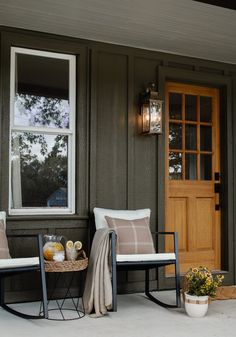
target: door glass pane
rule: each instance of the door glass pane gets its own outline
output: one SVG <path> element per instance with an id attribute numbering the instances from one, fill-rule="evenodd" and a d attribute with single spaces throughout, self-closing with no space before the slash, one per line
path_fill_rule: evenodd
<path id="1" fill-rule="evenodd" d="M 30 126 L 54 128 L 69 128 L 69 114 L 70 110 L 69 93 L 69 60 L 32 55 L 22 54 L 16 54 L 15 96 L 14 119 L 14 125 L 19 126 Z"/>
<path id="2" fill-rule="evenodd" d="M 177 93 L 170 93 L 169 100 L 169 111 L 170 119 L 182 120 L 182 95 Z"/>
<path id="3" fill-rule="evenodd" d="M 212 127 L 210 126 L 202 126 L 201 124 L 200 129 L 200 150 L 203 151 L 212 151 Z"/>
<path id="4" fill-rule="evenodd" d="M 11 174 L 12 180 L 12 208 L 27 207 L 68 207 L 67 193 L 68 183 L 68 136 L 62 135 L 53 135 L 39 134 L 28 132 L 12 132 Z"/>
<path id="5" fill-rule="evenodd" d="M 212 99 L 211 97 L 201 96 L 200 99 L 200 121 L 203 122 L 211 122 L 212 120 Z"/>
<path id="6" fill-rule="evenodd" d="M 192 154 L 186 153 L 185 156 L 185 179 L 188 180 L 196 180 L 197 178 L 197 156 L 196 154 Z"/>
<path id="7" fill-rule="evenodd" d="M 211 180 L 212 178 L 212 155 L 207 155 L 201 154 L 200 159 L 200 176 L 201 180 Z"/>
<path id="8" fill-rule="evenodd" d="M 188 150 L 196 150 L 197 148 L 197 127 L 194 125 L 192 125 L 186 124 L 185 131 L 185 148 Z"/>
<path id="9" fill-rule="evenodd" d="M 172 180 L 178 180 L 182 179 L 182 155 L 183 154 L 179 153 L 170 152 L 169 155 L 169 178 Z"/>
<path id="10" fill-rule="evenodd" d="M 170 123 L 169 126 L 169 145 L 170 149 L 182 149 L 182 124 Z"/>
<path id="11" fill-rule="evenodd" d="M 197 121 L 197 96 L 193 95 L 186 95 L 185 98 L 185 119 L 191 121 Z"/>

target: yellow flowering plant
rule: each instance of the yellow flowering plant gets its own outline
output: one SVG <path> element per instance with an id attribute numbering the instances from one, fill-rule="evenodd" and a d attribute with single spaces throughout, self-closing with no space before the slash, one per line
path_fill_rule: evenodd
<path id="1" fill-rule="evenodd" d="M 189 295 L 198 296 L 208 296 L 213 297 L 217 294 L 216 293 L 217 288 L 221 285 L 224 278 L 224 276 L 222 275 L 214 275 L 214 278 L 210 270 L 206 267 L 201 266 L 197 268 L 190 268 L 186 275 L 187 287 L 187 292 Z"/>

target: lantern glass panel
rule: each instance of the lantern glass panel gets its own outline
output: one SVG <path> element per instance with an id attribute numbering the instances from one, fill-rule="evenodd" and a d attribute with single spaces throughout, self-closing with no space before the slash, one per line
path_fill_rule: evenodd
<path id="1" fill-rule="evenodd" d="M 147 133 L 148 132 L 150 131 L 150 123 L 149 108 L 149 104 L 143 104 L 142 109 L 143 126 L 143 132 Z"/>
<path id="2" fill-rule="evenodd" d="M 161 122 L 162 116 L 162 101 L 158 100 L 150 100 L 150 133 L 158 133 L 162 132 Z"/>

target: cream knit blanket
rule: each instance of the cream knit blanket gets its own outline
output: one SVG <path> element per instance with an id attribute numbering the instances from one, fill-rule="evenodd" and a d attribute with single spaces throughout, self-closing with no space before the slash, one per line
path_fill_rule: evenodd
<path id="1" fill-rule="evenodd" d="M 111 278 L 109 264 L 110 243 L 109 236 L 110 230 L 106 228 L 103 228 L 96 231 L 93 241 L 90 255 L 89 262 L 85 284 L 85 288 L 83 296 L 83 299 L 86 313 L 89 314 L 94 313 L 90 316 L 95 317 L 100 317 L 107 314 L 107 310 L 112 309 L 112 291 Z"/>

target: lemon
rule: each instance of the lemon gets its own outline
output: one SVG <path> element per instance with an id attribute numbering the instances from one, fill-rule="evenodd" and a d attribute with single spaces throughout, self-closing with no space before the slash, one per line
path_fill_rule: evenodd
<path id="1" fill-rule="evenodd" d="M 80 241 L 76 241 L 74 244 L 74 248 L 77 250 L 81 250 L 82 248 L 82 242 Z"/>
<path id="2" fill-rule="evenodd" d="M 57 251 L 64 251 L 64 248 L 62 244 L 58 242 L 55 242 L 53 246 L 56 252 Z"/>
<path id="3" fill-rule="evenodd" d="M 74 241 L 68 240 L 66 244 L 66 248 L 68 249 L 72 249 L 74 245 L 73 242 Z"/>

